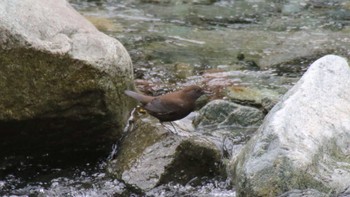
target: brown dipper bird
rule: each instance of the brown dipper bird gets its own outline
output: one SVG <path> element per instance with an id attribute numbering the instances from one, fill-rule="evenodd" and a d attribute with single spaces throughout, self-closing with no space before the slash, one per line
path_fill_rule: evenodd
<path id="1" fill-rule="evenodd" d="M 143 95 L 142 94 L 127 90 L 126 89 L 125 94 L 139 101 L 143 106 L 142 106 L 148 113 L 157 118 L 161 122 L 173 121 L 181 119 L 185 117 L 195 109 L 195 101 L 201 96 L 205 93 L 200 86 L 192 85 L 181 90 L 174 92 L 169 93 L 155 97 L 151 96 Z"/>

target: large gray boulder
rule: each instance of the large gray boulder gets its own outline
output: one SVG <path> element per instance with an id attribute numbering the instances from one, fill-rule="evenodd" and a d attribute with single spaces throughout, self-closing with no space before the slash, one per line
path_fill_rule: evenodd
<path id="1" fill-rule="evenodd" d="M 14 140 L 13 135 L 21 135 L 24 139 L 21 147 L 25 148 L 38 146 L 47 147 L 53 144 L 58 145 L 62 143 L 71 142 L 73 146 L 79 144 L 83 146 L 91 144 L 89 142 L 103 144 L 105 140 L 111 138 L 111 134 L 117 135 L 126 120 L 129 102 L 121 93 L 127 88 L 132 87 L 132 65 L 131 60 L 127 52 L 120 42 L 100 32 L 89 22 L 71 7 L 66 0 L 23 0 L 19 1 L 3 0 L 0 5 L 0 133 L 2 140 L 6 146 L 19 143 L 18 139 Z M 39 139 L 44 135 L 49 135 L 50 139 Z M 8 133 L 12 136 L 11 140 L 6 138 Z"/>
<path id="2" fill-rule="evenodd" d="M 344 191 L 350 184 L 350 161 L 349 157 L 350 151 L 349 147 L 350 141 L 350 70 L 347 61 L 339 56 L 328 55 L 313 63 L 301 79 L 270 112 L 255 136 L 251 139 L 235 161 L 232 167 L 233 177 L 237 186 L 237 196 L 276 196 L 292 189 L 314 189 L 326 193 Z"/>

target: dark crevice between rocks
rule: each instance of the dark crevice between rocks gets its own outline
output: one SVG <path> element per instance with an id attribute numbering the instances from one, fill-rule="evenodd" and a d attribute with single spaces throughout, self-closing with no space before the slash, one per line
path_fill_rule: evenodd
<path id="1" fill-rule="evenodd" d="M 176 152 L 177 156 L 174 156 L 175 160 L 169 165 L 165 171 L 170 173 L 163 174 L 158 184 L 159 185 L 165 184 L 171 182 L 179 183 L 184 185 L 190 183 L 193 185 L 197 185 L 201 184 L 204 179 L 210 180 L 211 179 L 221 177 L 223 180 L 226 179 L 226 174 L 224 165 L 220 162 L 221 160 L 221 155 L 213 149 L 208 148 L 199 146 L 194 146 L 190 141 L 185 141 L 178 146 Z"/>
<path id="2" fill-rule="evenodd" d="M 110 131 L 118 128 L 117 125 L 113 126 L 114 125 L 105 124 L 105 117 L 101 117 L 95 116 L 85 120 L 78 120 L 66 118 L 47 118 L 18 121 L 14 121 L 0 122 L 0 131 L 1 137 L 0 142 L 0 146 L 5 147 L 9 150 L 25 152 L 31 152 L 35 149 L 40 152 L 53 150 L 54 151 L 64 152 L 65 150 L 78 149 L 86 149 L 90 147 L 95 147 L 95 145 L 104 143 L 108 138 L 112 138 Z M 17 140 L 15 141 L 11 141 L 12 138 Z"/>

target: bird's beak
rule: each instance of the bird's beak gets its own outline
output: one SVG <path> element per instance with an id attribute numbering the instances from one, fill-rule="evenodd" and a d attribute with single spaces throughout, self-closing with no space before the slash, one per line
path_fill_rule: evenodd
<path id="1" fill-rule="evenodd" d="M 203 94 L 205 95 L 209 95 L 208 96 L 215 94 L 211 91 L 207 90 L 203 90 Z"/>

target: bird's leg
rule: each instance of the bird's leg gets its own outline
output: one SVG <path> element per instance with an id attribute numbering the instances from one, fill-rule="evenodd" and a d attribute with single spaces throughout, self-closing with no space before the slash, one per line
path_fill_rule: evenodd
<path id="1" fill-rule="evenodd" d="M 172 131 L 168 129 L 163 123 L 164 122 L 160 122 L 160 123 L 163 127 L 163 128 L 167 129 L 166 130 L 171 132 Z"/>
<path id="2" fill-rule="evenodd" d="M 174 130 L 170 129 L 164 124 L 162 123 L 164 122 L 160 122 L 163 127 L 168 131 L 169 131 L 174 134 L 178 134 L 177 133 L 175 126 L 171 123 L 173 122 L 169 122 L 172 126 Z"/>
<path id="3" fill-rule="evenodd" d="M 169 122 L 172 126 L 174 130 L 173 134 L 174 133 L 177 134 L 178 133 L 175 127 L 172 122 Z"/>

